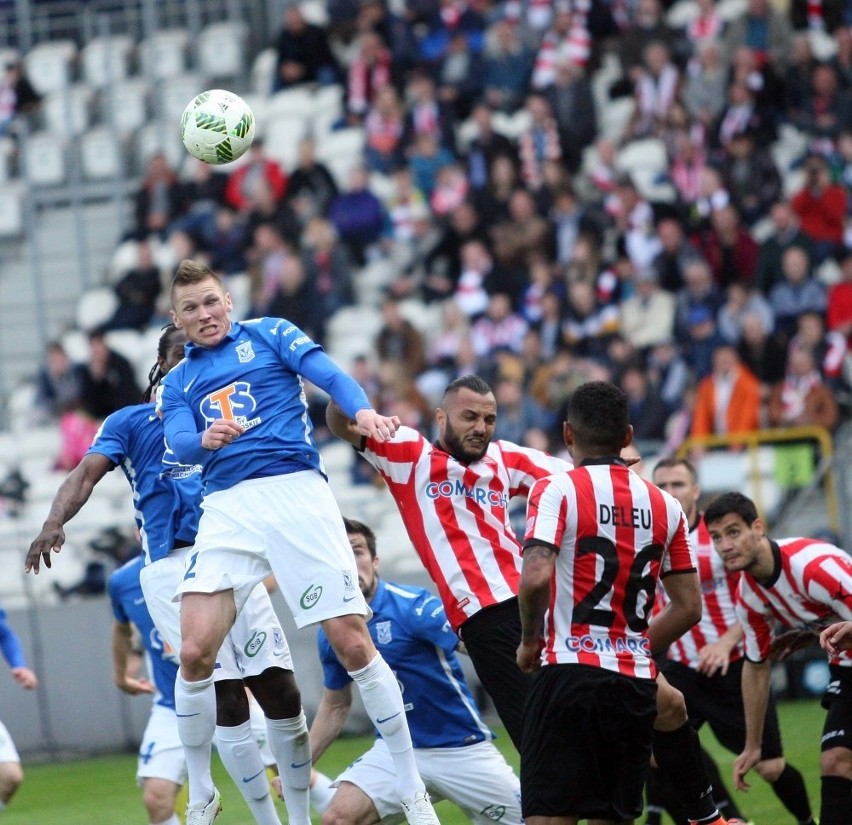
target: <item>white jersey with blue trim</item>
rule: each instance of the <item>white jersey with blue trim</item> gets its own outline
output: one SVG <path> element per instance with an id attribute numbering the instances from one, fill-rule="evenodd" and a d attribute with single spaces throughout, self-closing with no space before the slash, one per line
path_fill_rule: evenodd
<path id="1" fill-rule="evenodd" d="M 163 426 L 153 404 L 147 403 L 123 408 L 108 416 L 100 427 L 88 452 L 100 454 L 122 469 L 132 489 L 135 518 L 140 531 L 146 562 L 155 561 L 168 555 L 177 544 L 193 544 L 198 529 L 199 507 L 202 492 L 200 466 L 180 465 L 166 445 Z"/>
<path id="2" fill-rule="evenodd" d="M 367 626 L 375 645 L 393 671 L 402 691 L 407 720 L 415 748 L 460 747 L 492 739 L 494 735 L 480 716 L 455 652 L 459 639 L 450 626 L 440 600 L 423 588 L 398 585 L 380 580 L 370 605 L 373 614 Z M 318 647 L 324 674 L 324 686 L 331 690 L 340 690 L 353 680 L 338 660 L 324 632 L 321 628 L 318 633 Z"/>
<path id="3" fill-rule="evenodd" d="M 149 659 L 152 680 L 157 690 L 154 703 L 175 709 L 174 688 L 178 670 L 177 656 L 161 636 L 156 628 L 146 605 L 140 581 L 140 572 L 143 566 L 143 556 L 137 556 L 110 575 L 108 590 L 115 619 L 122 624 L 131 623 L 137 627 Z"/>
<path id="4" fill-rule="evenodd" d="M 163 414 L 168 442 L 178 451 L 178 434 L 196 433 L 200 434 L 218 419 L 233 420 L 244 428 L 243 434 L 221 449 L 209 452 L 203 459 L 203 477 L 206 493 L 228 488 L 246 479 L 278 475 L 308 469 L 324 470 L 314 441 L 307 400 L 300 374 L 300 363 L 307 353 L 321 348 L 299 328 L 281 318 L 262 318 L 233 324 L 220 344 L 209 348 L 187 343 L 185 359 L 170 372 L 163 381 L 159 404 Z"/>

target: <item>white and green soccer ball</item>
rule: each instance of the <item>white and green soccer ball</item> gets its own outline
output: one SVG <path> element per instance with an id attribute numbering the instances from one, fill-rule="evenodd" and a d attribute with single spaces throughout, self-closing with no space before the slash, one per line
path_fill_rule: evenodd
<path id="1" fill-rule="evenodd" d="M 204 162 L 216 165 L 230 163 L 243 155 L 251 145 L 255 136 L 255 119 L 250 108 L 240 96 L 226 90 L 214 89 L 197 94 L 183 112 L 180 124 L 180 136 L 186 148 L 192 156 Z"/>

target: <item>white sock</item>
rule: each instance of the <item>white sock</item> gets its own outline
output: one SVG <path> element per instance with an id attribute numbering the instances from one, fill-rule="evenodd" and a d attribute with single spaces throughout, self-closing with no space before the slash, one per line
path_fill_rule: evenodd
<path id="1" fill-rule="evenodd" d="M 190 804 L 208 804 L 214 793 L 214 786 L 211 773 L 211 761 L 212 743 L 216 724 L 216 699 L 212 675 L 205 679 L 188 683 L 179 673 L 175 685 L 175 707 L 180 738 L 184 747 L 187 768 Z"/>
<path id="2" fill-rule="evenodd" d="M 181 822 L 176 813 L 173 813 L 171 817 L 163 822 L 157 823 L 151 823 L 151 825 L 181 825 Z"/>
<path id="3" fill-rule="evenodd" d="M 402 799 L 407 799 L 426 790 L 424 784 L 419 775 L 398 682 L 384 659 L 378 654 L 364 669 L 348 673 L 358 686 L 364 707 L 386 744 L 392 756 L 397 776 L 397 788 Z"/>
<path id="4" fill-rule="evenodd" d="M 331 788 L 332 779 L 319 771 L 314 771 L 315 780 L 310 789 L 310 801 L 312 806 L 316 812 L 322 815 L 329 806 L 337 788 Z"/>
<path id="5" fill-rule="evenodd" d="M 310 825 L 309 798 L 309 789 L 312 757 L 305 715 L 302 710 L 299 716 L 287 719 L 266 719 L 269 738 L 269 743 L 277 764 L 290 825 Z"/>
<path id="6" fill-rule="evenodd" d="M 253 735 L 250 721 L 231 727 L 216 726 L 216 739 L 218 752 L 224 766 L 243 796 L 255 820 L 258 825 L 281 825 L 270 790 L 265 768 L 256 742 Z"/>

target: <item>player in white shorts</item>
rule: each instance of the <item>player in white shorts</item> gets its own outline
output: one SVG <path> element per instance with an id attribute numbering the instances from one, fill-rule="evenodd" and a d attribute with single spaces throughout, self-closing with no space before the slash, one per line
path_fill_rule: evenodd
<path id="1" fill-rule="evenodd" d="M 493 743 L 493 734 L 481 718 L 457 659 L 458 637 L 452 630 L 440 601 L 425 589 L 392 584 L 379 578 L 374 531 L 360 522 L 344 519 L 357 567 L 359 586 L 373 613 L 368 623 L 369 632 L 402 687 L 418 770 L 432 798 L 452 800 L 476 823 L 521 824 L 519 780 Z M 338 787 L 324 816 L 337 825 L 370 825 L 375 822 L 392 823 L 404 820 L 392 757 L 386 742 L 378 737 L 373 746 L 340 774 L 332 785 Z M 337 659 L 322 629 L 317 640 L 324 671 L 324 693 L 311 729 L 312 750 L 317 758 L 339 734 L 351 704 L 351 678 Z"/>
<path id="2" fill-rule="evenodd" d="M 58 550 L 65 540 L 63 525 L 82 507 L 101 478 L 116 466 L 121 466 L 133 489 L 136 515 L 147 563 L 140 576 L 142 589 L 152 617 L 164 641 L 178 655 L 181 643 L 178 605 L 172 599 L 197 532 L 201 494 L 200 467 L 179 465 L 164 443 L 163 428 L 152 404 L 145 403 L 121 409 L 107 418 L 82 462 L 68 477 L 57 492 L 42 531 L 30 547 L 26 567 L 38 572 L 40 559 L 49 567 L 51 550 Z M 269 742 L 281 771 L 284 786 L 292 785 L 293 764 L 302 765 L 308 746 L 307 728 L 286 640 L 263 585 L 259 583 L 250 596 L 248 609 L 219 652 L 216 669 L 216 737 L 220 756 L 260 825 L 280 825 L 259 752 L 252 736 L 249 708 L 243 679 L 263 708 L 267 721 Z M 148 396 L 168 369 L 182 358 L 185 338 L 182 332 L 172 327 L 161 336 L 157 363 L 151 373 Z M 186 760 L 190 785 L 195 766 Z"/>
<path id="3" fill-rule="evenodd" d="M 13 678 L 19 686 L 26 690 L 33 690 L 38 686 L 38 680 L 34 672 L 27 667 L 20 641 L 17 635 L 7 623 L 5 611 L 0 608 L 0 651 L 10 668 Z M 3 811 L 23 781 L 23 773 L 18 752 L 7 728 L 0 721 L 0 812 Z"/>

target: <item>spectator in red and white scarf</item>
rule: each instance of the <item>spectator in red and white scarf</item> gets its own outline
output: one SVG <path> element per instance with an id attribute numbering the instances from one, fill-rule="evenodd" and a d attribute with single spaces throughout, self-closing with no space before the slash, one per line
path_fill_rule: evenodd
<path id="1" fill-rule="evenodd" d="M 811 349 L 801 346 L 792 346 L 788 354 L 786 374 L 784 380 L 773 388 L 768 403 L 768 414 L 770 426 L 822 426 L 832 431 L 837 425 L 839 416 L 837 403 L 831 390 L 823 381 L 816 364 L 814 353 Z"/>
<path id="2" fill-rule="evenodd" d="M 680 72 L 671 60 L 670 51 L 663 42 L 650 42 L 643 51 L 643 63 L 636 73 L 635 92 L 636 110 L 628 131 L 629 137 L 640 138 L 658 135 L 669 114 L 672 107 L 677 100 L 680 88 Z"/>
<path id="3" fill-rule="evenodd" d="M 373 106 L 366 116 L 364 123 L 366 142 L 366 160 L 368 168 L 372 171 L 388 175 L 402 159 L 402 138 L 404 126 L 404 117 L 402 107 L 394 86 L 386 86 L 378 90 L 373 100 Z"/>
<path id="4" fill-rule="evenodd" d="M 452 111 L 449 106 L 438 101 L 434 80 L 426 73 L 417 73 L 408 85 L 408 95 L 410 103 L 405 119 L 403 142 L 405 150 L 410 149 L 421 135 L 426 134 L 434 138 L 440 146 L 454 152 L 454 127 Z"/>
<path id="5" fill-rule="evenodd" d="M 519 152 L 521 161 L 522 177 L 527 186 L 532 189 L 537 189 L 542 185 L 543 179 L 542 168 L 546 161 L 559 161 L 562 156 L 558 125 L 554 117 L 548 99 L 540 94 L 532 94 L 527 97 L 525 108 L 531 119 L 530 127 L 519 137 Z"/>
<path id="6" fill-rule="evenodd" d="M 346 105 L 350 119 L 360 122 L 367 113 L 370 101 L 374 98 L 377 92 L 391 83 L 391 56 L 380 37 L 372 32 L 365 32 L 360 38 L 357 53 L 350 67 L 348 76 Z"/>
<path id="7" fill-rule="evenodd" d="M 588 0 L 578 0 L 577 9 L 572 12 L 571 4 L 562 2 L 557 4 L 552 25 L 542 39 L 536 56 L 531 84 L 534 89 L 542 90 L 556 81 L 557 64 L 566 60 L 583 67 L 588 63 L 591 47 L 590 36 L 585 25 L 585 11 L 590 4 Z"/>

